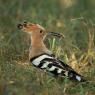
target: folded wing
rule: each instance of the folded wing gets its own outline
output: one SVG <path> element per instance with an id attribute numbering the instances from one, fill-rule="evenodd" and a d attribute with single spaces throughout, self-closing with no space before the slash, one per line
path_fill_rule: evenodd
<path id="1" fill-rule="evenodd" d="M 65 76 L 70 79 L 73 80 L 81 82 L 84 82 L 86 80 L 82 77 L 84 76 L 82 76 L 72 69 L 71 67 L 60 60 L 55 58 L 56 57 L 52 57 L 51 55 L 46 54 L 42 54 L 40 55 L 35 57 L 30 60 L 34 66 L 39 68 L 43 70 L 47 70 L 46 71 L 51 73 L 56 76 L 64 77 Z"/>

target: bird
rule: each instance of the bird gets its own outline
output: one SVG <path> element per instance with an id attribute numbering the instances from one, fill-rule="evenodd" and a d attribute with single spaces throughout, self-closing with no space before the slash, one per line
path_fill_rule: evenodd
<path id="1" fill-rule="evenodd" d="M 44 40 L 47 35 L 51 35 L 59 37 L 59 38 L 62 37 L 64 38 L 64 35 L 61 34 L 56 32 L 50 32 L 48 31 L 42 26 L 41 25 L 29 22 L 25 22 L 21 23 L 17 25 L 18 29 L 22 30 L 24 32 L 28 33 L 30 37 L 31 41 L 31 44 L 29 50 L 29 60 L 31 64 L 35 67 L 44 71 L 48 72 L 57 77 L 62 77 L 62 78 L 66 77 L 71 80 L 73 81 L 80 82 L 84 82 L 87 80 L 83 77 L 85 76 L 83 76 L 78 73 L 67 64 L 63 61 L 59 59 L 61 58 L 56 58 L 53 53 L 53 52 L 49 50 L 46 46 L 44 42 Z"/>

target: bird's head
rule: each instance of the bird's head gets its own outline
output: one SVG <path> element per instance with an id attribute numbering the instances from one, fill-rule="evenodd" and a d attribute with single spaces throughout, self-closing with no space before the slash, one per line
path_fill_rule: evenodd
<path id="1" fill-rule="evenodd" d="M 24 31 L 25 32 L 29 33 L 32 37 L 38 39 L 39 38 L 43 39 L 47 34 L 59 37 L 62 37 L 60 38 L 65 37 L 63 35 L 55 32 L 50 32 L 46 31 L 46 29 L 40 25 L 38 24 L 36 24 L 25 22 L 22 24 L 18 24 L 18 28 Z"/>

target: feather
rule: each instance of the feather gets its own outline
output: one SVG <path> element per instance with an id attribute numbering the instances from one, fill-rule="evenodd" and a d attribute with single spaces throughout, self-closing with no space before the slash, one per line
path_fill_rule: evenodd
<path id="1" fill-rule="evenodd" d="M 46 71 L 51 73 L 55 76 L 65 77 L 63 76 L 65 76 L 70 79 L 73 80 L 77 81 L 82 82 L 86 81 L 83 76 L 82 76 L 72 69 L 71 67 L 60 60 L 56 58 L 51 55 L 47 54 L 42 54 L 40 55 L 35 57 L 31 59 L 30 60 L 30 61 L 34 66 L 43 70 L 47 70 Z"/>

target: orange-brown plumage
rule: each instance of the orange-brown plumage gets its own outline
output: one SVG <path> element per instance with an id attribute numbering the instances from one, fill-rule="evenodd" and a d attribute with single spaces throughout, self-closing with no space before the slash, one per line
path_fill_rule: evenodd
<path id="1" fill-rule="evenodd" d="M 19 24 L 18 27 L 20 28 L 25 32 L 29 33 L 31 38 L 31 45 L 29 49 L 29 58 L 31 58 L 38 55 L 42 53 L 47 53 L 52 54 L 52 52 L 47 49 L 43 41 L 44 37 L 46 36 L 47 32 L 43 27 L 37 24 L 27 23 L 23 23 L 25 24 Z"/>

